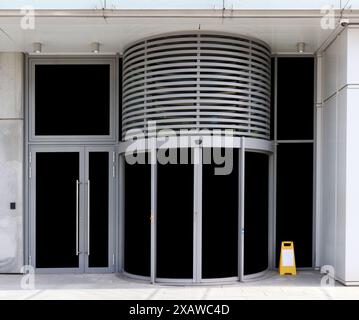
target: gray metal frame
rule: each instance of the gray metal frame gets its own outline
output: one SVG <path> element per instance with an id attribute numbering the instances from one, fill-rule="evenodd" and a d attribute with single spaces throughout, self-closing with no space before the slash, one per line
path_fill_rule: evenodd
<path id="1" fill-rule="evenodd" d="M 29 264 L 35 269 L 36 273 L 99 273 L 114 272 L 116 259 L 115 248 L 115 222 L 114 206 L 115 178 L 116 154 L 113 146 L 109 146 L 57 145 L 52 146 L 48 145 L 30 145 L 29 150 L 30 154 L 29 158 L 29 213 L 28 217 L 29 231 Z M 79 203 L 79 245 L 80 251 L 78 268 L 36 268 L 36 176 L 36 152 L 47 152 L 51 153 L 62 152 L 79 152 L 79 178 L 80 182 Z M 109 264 L 107 268 L 92 268 L 88 267 L 88 257 L 85 252 L 87 231 L 87 218 L 85 213 L 87 212 L 87 186 L 85 182 L 88 180 L 88 156 L 89 152 L 102 152 L 106 151 L 109 152 L 109 237 L 109 247 L 108 252 Z M 49 188 L 51 188 L 51 183 L 56 183 L 49 178 Z"/>
<path id="2" fill-rule="evenodd" d="M 30 180 L 29 185 L 29 197 L 30 201 L 29 220 L 29 264 L 34 268 L 36 273 L 80 273 L 84 272 L 85 265 L 84 254 L 79 255 L 79 268 L 36 268 L 36 152 L 79 152 L 79 180 L 84 182 L 84 167 L 80 164 L 84 162 L 84 151 L 82 147 L 78 146 L 41 146 L 37 145 L 35 146 L 30 146 L 29 177 Z M 84 214 L 85 198 L 84 189 L 80 184 L 79 203 L 79 224 L 80 228 L 79 235 L 84 234 Z M 79 248 L 84 248 L 84 237 L 79 237 Z M 49 176 L 49 187 L 51 187 L 51 183 L 57 183 L 51 180 Z"/>
<path id="3" fill-rule="evenodd" d="M 313 228 L 312 233 L 313 235 L 312 240 L 313 244 L 312 267 L 316 267 L 317 247 L 316 243 L 317 241 L 317 232 L 318 232 L 316 224 L 317 218 L 317 208 L 315 195 L 316 189 L 317 164 L 316 139 L 317 126 L 316 119 L 316 107 L 317 87 L 316 80 L 318 76 L 318 71 L 316 67 L 318 58 L 312 53 L 297 54 L 293 53 L 294 54 L 276 54 L 271 56 L 275 59 L 274 82 L 274 104 L 273 109 L 274 115 L 273 119 L 274 121 L 273 125 L 274 131 L 273 141 L 274 145 L 273 162 L 273 182 L 272 186 L 273 190 L 273 200 L 272 204 L 273 216 L 272 229 L 273 235 L 271 239 L 272 245 L 274 249 L 272 253 L 273 269 L 278 269 L 275 267 L 276 257 L 276 204 L 277 182 L 277 148 L 278 144 L 293 143 L 313 143 Z M 314 70 L 314 91 L 313 112 L 314 116 L 313 119 L 314 123 L 313 132 L 313 139 L 309 140 L 278 140 L 277 131 L 277 92 L 278 58 L 282 57 L 306 58 L 310 57 L 314 58 L 315 63 Z M 296 268 L 299 269 L 309 269 L 307 268 Z"/>
<path id="4" fill-rule="evenodd" d="M 118 137 L 118 114 L 115 107 L 118 101 L 118 56 L 100 56 L 97 57 L 93 56 L 31 56 L 28 60 L 28 110 L 28 133 L 27 131 L 29 143 L 36 142 L 46 143 L 63 142 L 77 144 L 92 143 L 90 144 L 103 143 L 117 143 Z M 46 64 L 50 65 L 63 64 L 109 64 L 110 66 L 110 134 L 106 136 L 97 136 L 93 135 L 87 136 L 83 135 L 79 136 L 73 135 L 63 136 L 59 135 L 53 136 L 37 136 L 35 133 L 35 68 L 37 64 Z"/>
<path id="5" fill-rule="evenodd" d="M 34 212 L 35 207 L 34 188 L 34 163 L 30 163 L 34 158 L 34 152 L 39 151 L 64 151 L 64 147 L 68 150 L 82 150 L 82 163 L 85 161 L 85 149 L 94 151 L 98 150 L 108 151 L 113 154 L 114 158 L 110 156 L 111 163 L 109 168 L 113 168 L 115 176 L 112 180 L 112 172 L 110 172 L 109 217 L 110 217 L 109 230 L 109 268 L 87 268 L 86 272 L 114 272 L 119 270 L 121 261 L 118 235 L 120 234 L 119 229 L 119 199 L 116 195 L 119 187 L 117 183 L 119 175 L 119 170 L 117 170 L 117 157 L 116 146 L 118 145 L 119 111 L 117 107 L 119 103 L 119 55 L 108 55 L 104 54 L 94 55 L 38 55 L 26 54 L 24 63 L 25 73 L 24 86 L 25 90 L 24 105 L 25 105 L 24 112 L 25 117 L 24 126 L 25 137 L 24 152 L 25 169 L 24 180 L 25 191 L 24 194 L 24 259 L 25 263 L 34 266 L 36 255 L 34 244 L 35 238 Z M 84 64 L 110 64 L 110 84 L 110 134 L 107 136 L 55 136 L 41 137 L 35 136 L 34 119 L 34 69 L 36 64 L 69 64 L 73 63 Z M 37 269 L 36 272 L 48 272 L 52 273 L 61 272 L 85 272 L 85 261 L 81 270 L 57 269 Z M 84 194 L 81 201 L 82 208 L 84 208 Z"/>

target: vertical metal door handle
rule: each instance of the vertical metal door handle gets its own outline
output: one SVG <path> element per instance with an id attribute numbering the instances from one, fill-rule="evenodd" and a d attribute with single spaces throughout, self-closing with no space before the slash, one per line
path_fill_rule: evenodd
<path id="1" fill-rule="evenodd" d="M 78 257 L 79 253 L 79 180 L 76 180 L 76 254 Z"/>
<path id="2" fill-rule="evenodd" d="M 90 180 L 88 180 L 88 187 L 87 204 L 87 209 L 88 221 L 87 226 L 88 224 L 87 237 L 88 251 L 88 255 L 90 255 Z"/>

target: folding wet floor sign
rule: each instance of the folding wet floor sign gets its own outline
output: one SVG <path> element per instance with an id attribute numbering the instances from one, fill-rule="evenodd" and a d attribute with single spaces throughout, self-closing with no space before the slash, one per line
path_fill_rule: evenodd
<path id="1" fill-rule="evenodd" d="M 296 267 L 295 260 L 294 247 L 294 243 L 291 241 L 283 241 L 281 245 L 280 263 L 279 270 L 280 275 L 296 275 Z"/>

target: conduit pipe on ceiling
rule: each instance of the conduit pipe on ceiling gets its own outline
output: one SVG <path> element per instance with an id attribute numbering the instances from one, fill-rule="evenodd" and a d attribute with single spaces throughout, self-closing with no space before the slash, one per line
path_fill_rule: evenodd
<path id="1" fill-rule="evenodd" d="M 350 26 L 359 26 L 359 22 L 349 22 L 349 19 L 341 19 L 338 24 L 333 31 L 328 37 L 315 52 L 314 54 L 317 56 L 322 54 L 336 39 L 345 29 L 346 28 Z"/>

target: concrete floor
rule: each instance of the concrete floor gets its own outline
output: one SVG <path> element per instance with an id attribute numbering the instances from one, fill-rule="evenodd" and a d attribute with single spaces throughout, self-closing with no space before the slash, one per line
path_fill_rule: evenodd
<path id="1" fill-rule="evenodd" d="M 33 299 L 37 300 L 60 299 L 131 299 L 148 300 L 155 299 L 194 300 L 199 299 L 203 300 L 210 299 L 315 299 L 359 299 L 359 287 L 345 287 L 337 283 L 331 287 L 320 285 L 322 276 L 319 272 L 311 271 L 300 271 L 296 277 L 287 276 L 281 277 L 276 273 L 269 274 L 267 278 L 260 281 L 224 285 L 182 286 L 175 286 L 153 285 L 133 281 L 115 274 L 100 274 L 62 275 L 64 274 L 49 275 L 39 274 L 35 276 L 35 287 L 31 289 L 21 289 L 22 275 L 0 275 L 0 299 Z"/>

